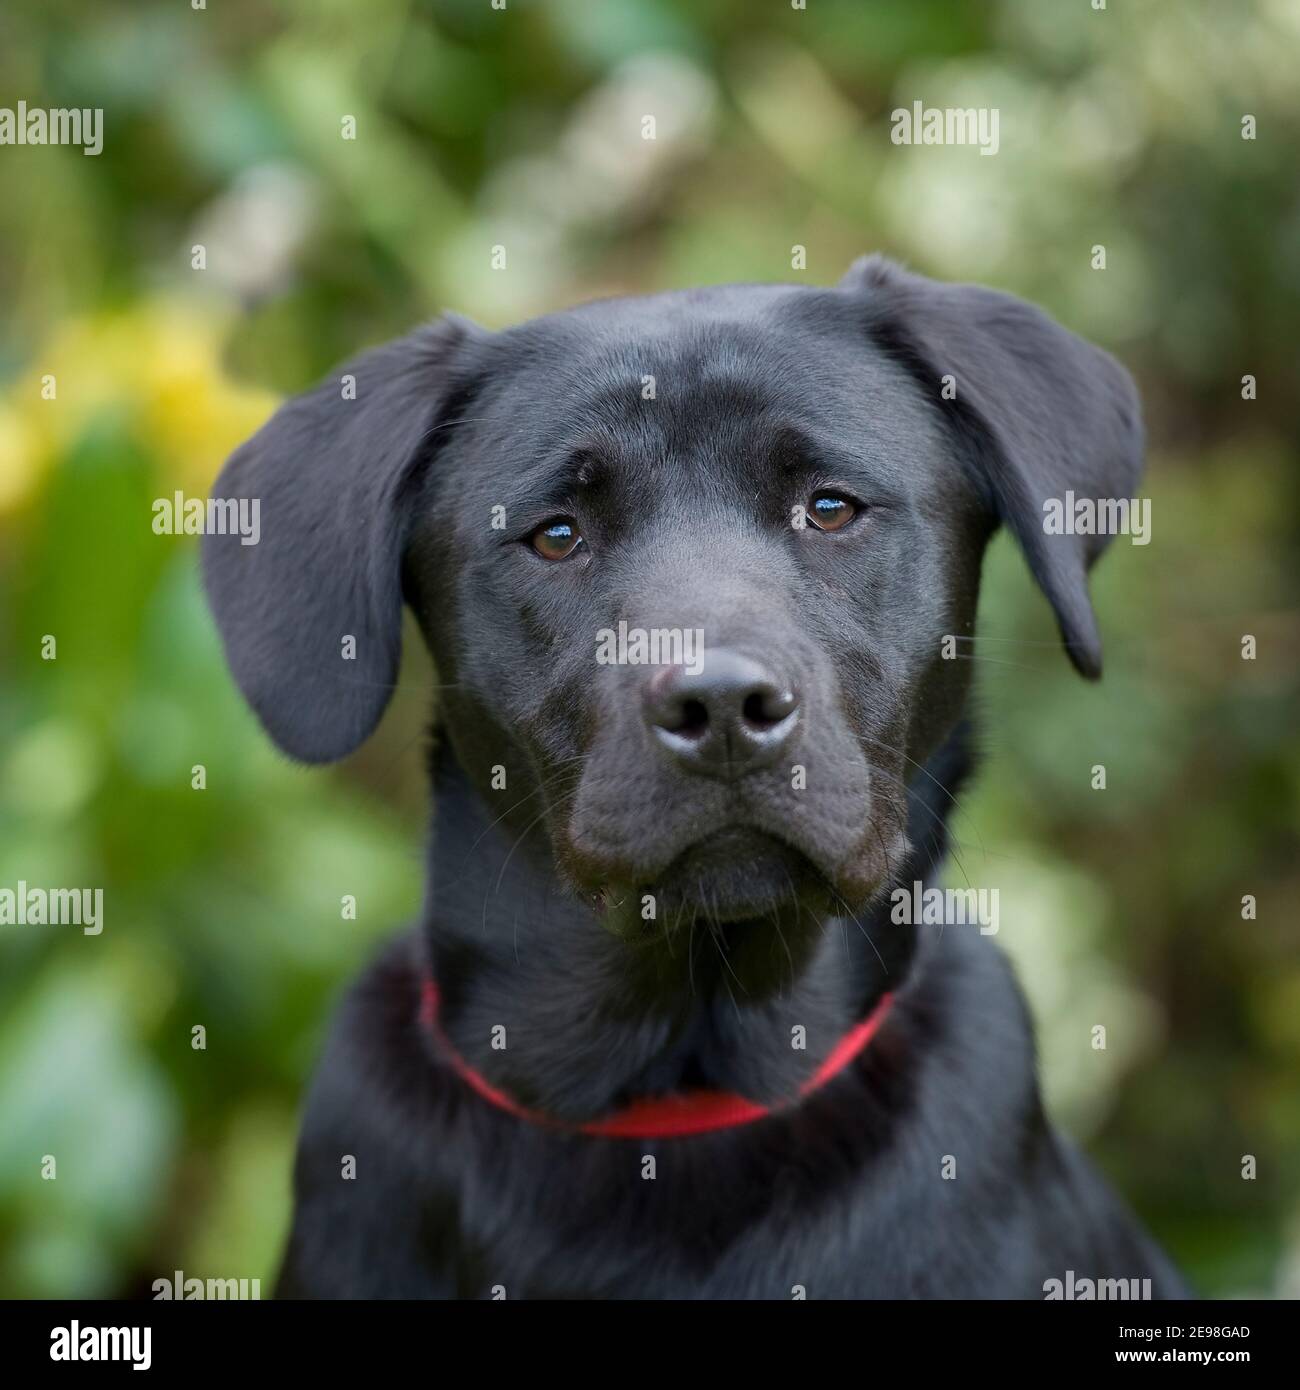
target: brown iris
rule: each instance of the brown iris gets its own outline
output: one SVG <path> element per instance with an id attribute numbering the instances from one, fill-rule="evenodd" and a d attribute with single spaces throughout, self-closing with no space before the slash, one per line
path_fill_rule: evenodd
<path id="1" fill-rule="evenodd" d="M 825 532 L 838 531 L 848 524 L 857 514 L 857 506 L 842 495 L 828 491 L 814 493 L 807 510 L 808 519 L 814 527 Z"/>
<path id="2" fill-rule="evenodd" d="M 582 543 L 582 538 L 573 519 L 560 516 L 545 523 L 534 531 L 530 537 L 530 543 L 535 551 L 544 558 L 551 561 L 561 561 L 571 555 Z"/>

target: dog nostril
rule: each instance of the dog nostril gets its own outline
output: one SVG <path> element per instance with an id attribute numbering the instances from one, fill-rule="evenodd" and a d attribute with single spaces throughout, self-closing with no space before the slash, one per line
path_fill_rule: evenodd
<path id="1" fill-rule="evenodd" d="M 792 692 L 779 690 L 774 687 L 765 687 L 751 693 L 745 698 L 742 708 L 742 718 L 747 725 L 759 732 L 766 731 L 786 718 L 797 706 L 797 700 Z"/>
<path id="2" fill-rule="evenodd" d="M 747 725 L 758 730 L 763 730 L 769 727 L 776 721 L 767 713 L 767 701 L 763 692 L 754 692 L 745 699 L 742 708 L 742 718 Z"/>
<path id="3" fill-rule="evenodd" d="M 672 731 L 690 738 L 700 738 L 708 731 L 709 719 L 707 707 L 701 700 L 687 699 L 681 707 L 680 721 Z"/>

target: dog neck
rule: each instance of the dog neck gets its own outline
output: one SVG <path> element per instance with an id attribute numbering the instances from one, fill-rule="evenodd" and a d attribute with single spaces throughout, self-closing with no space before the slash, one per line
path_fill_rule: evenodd
<path id="1" fill-rule="evenodd" d="M 554 866 L 540 826 L 519 832 L 475 789 L 447 748 L 434 761 L 435 821 L 424 923 L 429 972 L 438 985 L 441 1027 L 455 1052 L 487 1082 L 526 1108 L 575 1125 L 610 1113 L 642 1097 L 700 1090 L 726 1091 L 765 1106 L 778 1106 L 799 1093 L 835 1046 L 908 976 L 916 951 L 916 928 L 890 922 L 889 888 L 929 877 L 943 856 L 945 806 L 966 762 L 964 730 L 957 732 L 909 792 L 909 855 L 864 913 L 804 924 L 811 937 L 797 969 L 792 954 L 772 939 L 723 941 L 698 923 L 634 946 L 604 928 L 597 910 L 571 892 Z M 766 968 L 755 972 L 748 951 L 761 952 Z"/>

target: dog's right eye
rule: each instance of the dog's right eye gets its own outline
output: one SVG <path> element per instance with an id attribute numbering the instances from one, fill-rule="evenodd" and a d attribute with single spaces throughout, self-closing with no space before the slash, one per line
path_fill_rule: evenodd
<path id="1" fill-rule="evenodd" d="M 530 535 L 529 542 L 534 550 L 545 559 L 552 561 L 560 561 L 569 557 L 582 543 L 582 537 L 574 520 L 566 517 L 559 517 L 544 523 Z"/>
<path id="2" fill-rule="evenodd" d="M 845 496 L 832 490 L 823 490 L 814 495 L 807 510 L 807 519 L 811 525 L 820 531 L 831 533 L 841 530 L 853 520 L 859 511 L 859 507 Z"/>

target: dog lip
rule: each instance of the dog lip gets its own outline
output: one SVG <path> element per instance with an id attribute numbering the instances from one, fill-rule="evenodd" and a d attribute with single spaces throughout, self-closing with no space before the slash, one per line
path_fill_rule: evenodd
<path id="1" fill-rule="evenodd" d="M 686 875 L 710 871 L 735 873 L 746 869 L 760 874 L 775 862 L 802 873 L 812 872 L 824 878 L 827 871 L 802 845 L 765 826 L 738 821 L 728 823 L 673 847 L 670 855 L 658 860 L 625 861 L 601 871 L 598 861 L 580 860 L 571 864 L 572 883 L 581 895 L 599 906 L 612 906 L 634 895 L 678 882 Z"/>
<path id="2" fill-rule="evenodd" d="M 778 847 L 788 852 L 793 848 L 767 830 L 739 823 L 723 826 L 687 844 L 680 850 L 669 869 L 685 860 L 692 858 L 711 858 L 741 854 L 753 858 L 755 846 L 765 850 Z"/>
<path id="3" fill-rule="evenodd" d="M 766 917 L 783 902 L 797 902 L 810 885 L 822 886 L 823 875 L 803 851 L 767 831 L 743 825 L 727 826 L 686 846 L 656 879 L 650 890 L 672 914 L 699 908 L 688 915 L 704 916 L 720 924 Z"/>

